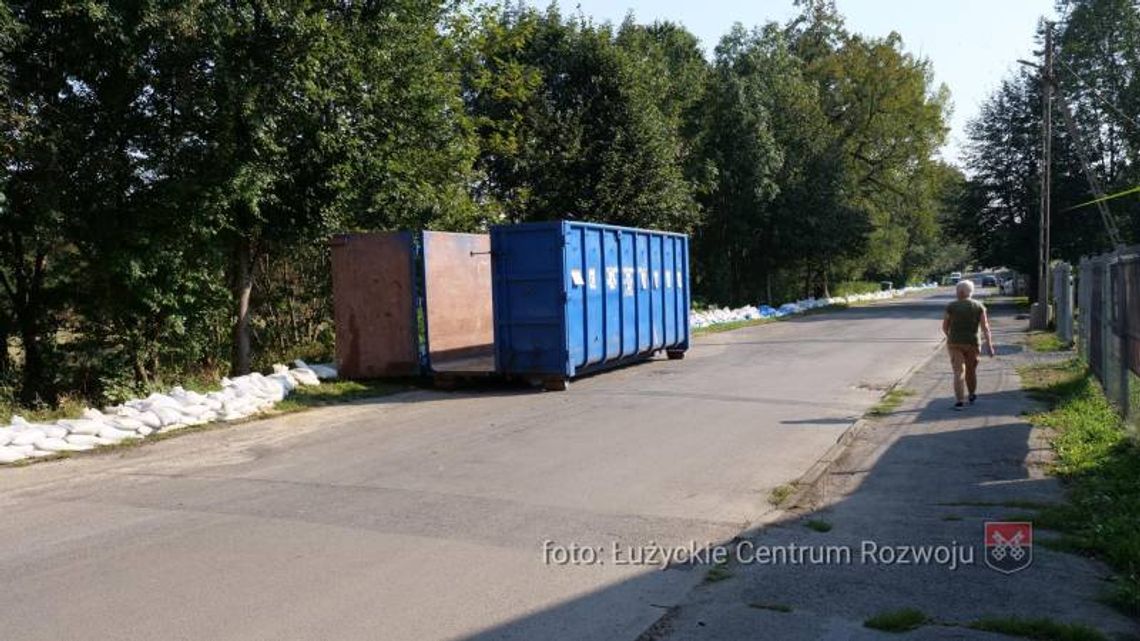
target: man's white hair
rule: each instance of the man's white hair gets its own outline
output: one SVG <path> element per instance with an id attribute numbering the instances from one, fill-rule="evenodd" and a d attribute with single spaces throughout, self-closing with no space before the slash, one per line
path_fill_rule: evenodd
<path id="1" fill-rule="evenodd" d="M 959 298 L 970 298 L 974 292 L 974 283 L 968 279 L 963 279 L 958 282 L 956 286 L 956 292 Z"/>

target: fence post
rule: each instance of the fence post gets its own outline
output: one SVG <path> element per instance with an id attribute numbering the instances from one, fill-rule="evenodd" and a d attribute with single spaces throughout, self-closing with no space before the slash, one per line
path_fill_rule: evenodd
<path id="1" fill-rule="evenodd" d="M 1072 279 L 1072 267 L 1067 263 L 1062 262 L 1054 266 L 1052 275 L 1054 280 L 1053 289 L 1055 299 L 1056 319 L 1056 332 L 1059 339 L 1067 346 L 1073 343 L 1073 302 Z"/>

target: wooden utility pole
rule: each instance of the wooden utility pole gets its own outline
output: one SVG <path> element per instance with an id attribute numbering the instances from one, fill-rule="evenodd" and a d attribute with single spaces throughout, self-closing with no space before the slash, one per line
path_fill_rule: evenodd
<path id="1" fill-rule="evenodd" d="M 1038 299 L 1031 316 L 1032 329 L 1043 330 L 1048 328 L 1051 314 L 1049 302 L 1050 225 L 1051 173 L 1052 109 L 1053 85 L 1053 63 L 1052 24 L 1046 21 L 1045 28 L 1044 64 L 1041 70 L 1042 100 L 1042 148 L 1039 232 Z"/>

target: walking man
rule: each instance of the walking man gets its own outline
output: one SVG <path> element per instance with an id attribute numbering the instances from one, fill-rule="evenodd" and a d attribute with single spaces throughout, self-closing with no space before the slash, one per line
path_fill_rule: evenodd
<path id="1" fill-rule="evenodd" d="M 974 290 L 973 282 L 965 279 L 958 282 L 956 288 L 957 299 L 947 306 L 942 323 L 942 330 L 946 338 L 954 376 L 955 410 L 961 411 L 966 401 L 973 404 L 977 397 L 976 392 L 977 382 L 976 371 L 979 353 L 979 326 L 984 333 L 987 350 L 990 357 L 995 356 L 990 326 L 985 306 L 972 298 Z"/>

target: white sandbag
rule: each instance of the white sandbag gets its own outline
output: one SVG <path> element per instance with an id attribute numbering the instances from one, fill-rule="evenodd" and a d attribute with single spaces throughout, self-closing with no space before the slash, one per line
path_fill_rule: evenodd
<path id="1" fill-rule="evenodd" d="M 106 425 L 97 435 L 100 438 L 115 443 L 119 442 L 123 440 L 140 438 L 142 437 L 135 432 L 131 432 L 117 429 Z"/>
<path id="2" fill-rule="evenodd" d="M 177 410 L 182 404 L 176 399 L 170 396 L 158 393 L 153 393 L 141 402 L 143 408 L 154 411 L 163 408 Z"/>
<path id="3" fill-rule="evenodd" d="M 46 436 L 54 438 L 64 438 L 69 434 L 69 430 L 62 426 L 58 425 L 44 425 L 39 428 L 44 432 Z"/>
<path id="4" fill-rule="evenodd" d="M 147 427 L 154 429 L 160 428 L 163 424 L 161 419 L 157 414 L 152 411 L 145 411 L 137 414 L 134 418 Z"/>
<path id="5" fill-rule="evenodd" d="M 11 447 L 7 446 L 0 446 L 0 464 L 8 464 L 17 462 L 23 460 L 28 457 L 28 454 L 24 448 Z"/>
<path id="6" fill-rule="evenodd" d="M 105 422 L 108 417 L 102 412 L 97 409 L 91 408 L 85 408 L 81 415 L 81 418 L 103 422 Z"/>
<path id="7" fill-rule="evenodd" d="M 74 447 L 62 438 L 50 437 L 45 436 L 34 443 L 34 447 L 38 450 L 52 452 L 73 451 Z"/>
<path id="8" fill-rule="evenodd" d="M 275 375 L 272 377 L 267 377 L 263 378 L 258 381 L 259 396 L 267 400 L 273 401 L 275 403 L 285 398 L 291 390 Z"/>
<path id="9" fill-rule="evenodd" d="M 94 447 L 100 445 L 100 440 L 97 436 L 77 434 L 71 434 L 64 439 L 73 445 Z"/>
<path id="10" fill-rule="evenodd" d="M 0 428 L 0 447 L 6 446 L 10 443 L 12 439 L 14 434 L 13 430 L 9 427 Z"/>
<path id="11" fill-rule="evenodd" d="M 38 439 L 47 438 L 43 431 L 34 428 L 30 428 L 15 432 L 9 445 L 16 446 L 28 446 L 33 445 Z"/>
<path id="12" fill-rule="evenodd" d="M 333 379 L 337 378 L 337 370 L 333 364 L 308 364 L 300 359 L 296 359 L 293 363 L 294 367 L 300 369 L 308 369 L 314 372 L 320 380 L 329 379 Z"/>
<path id="13" fill-rule="evenodd" d="M 286 394 L 290 393 L 296 388 L 297 384 L 296 380 L 287 372 L 282 373 L 276 373 L 267 377 L 267 380 L 273 381 L 280 385 L 284 390 Z"/>
<path id="14" fill-rule="evenodd" d="M 206 396 L 197 392 L 186 390 L 180 386 L 176 386 L 167 394 L 172 398 L 177 399 L 182 406 L 191 405 L 195 405 L 203 403 L 206 398 Z"/>
<path id="15" fill-rule="evenodd" d="M 101 429 L 105 428 L 108 424 L 101 422 L 88 419 L 65 419 L 58 422 L 60 425 L 66 427 L 71 434 L 93 435 L 98 434 Z"/>
<path id="16" fill-rule="evenodd" d="M 311 369 L 305 368 L 297 368 L 290 371 L 291 376 L 292 375 L 299 385 L 306 386 L 313 386 L 321 384 L 319 378 Z"/>
<path id="17" fill-rule="evenodd" d="M 173 408 L 162 406 L 158 406 L 150 410 L 159 417 L 162 427 L 174 425 L 181 425 L 186 423 L 185 415 Z"/>
<path id="18" fill-rule="evenodd" d="M 107 414 L 118 417 L 126 417 L 130 418 L 137 417 L 140 413 L 140 411 L 128 405 L 122 405 L 109 408 L 106 408 Z"/>
<path id="19" fill-rule="evenodd" d="M 127 431 L 139 431 L 142 429 L 149 429 L 145 424 L 135 418 L 125 417 L 110 417 L 106 424 L 117 429 Z"/>
<path id="20" fill-rule="evenodd" d="M 210 408 L 203 404 L 187 404 L 179 408 L 179 412 L 185 416 L 194 418 L 198 418 L 210 412 Z"/>

